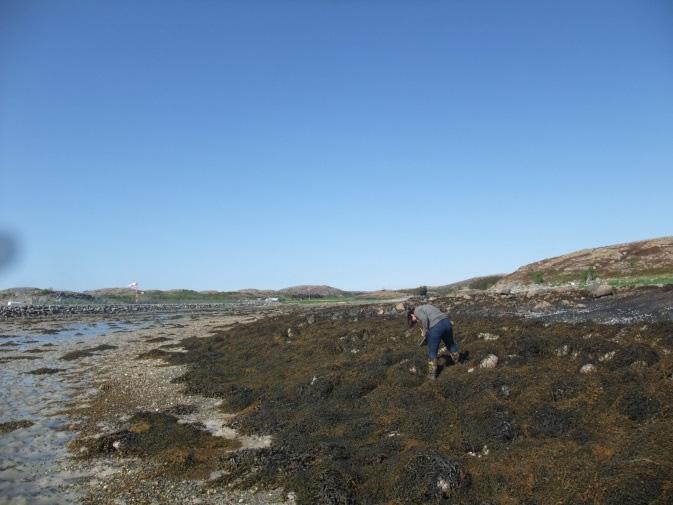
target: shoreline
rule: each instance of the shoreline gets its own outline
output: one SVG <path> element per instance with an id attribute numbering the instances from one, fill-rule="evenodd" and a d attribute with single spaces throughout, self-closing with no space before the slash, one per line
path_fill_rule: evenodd
<path id="1" fill-rule="evenodd" d="M 175 345 L 184 338 L 208 336 L 211 330 L 225 328 L 235 323 L 246 324 L 266 315 L 196 315 L 184 314 L 177 318 L 169 314 L 167 318 L 140 318 L 136 325 L 147 323 L 141 327 L 124 328 L 126 318 L 88 317 L 47 322 L 33 319 L 50 339 L 58 340 L 58 330 L 72 323 L 93 326 L 104 323 L 110 326 L 104 334 L 88 337 L 84 334 L 48 347 L 49 358 L 41 353 L 33 360 L 12 360 L 10 364 L 22 367 L 16 371 L 17 381 L 32 371 L 48 370 L 44 374 L 30 376 L 38 388 L 47 381 L 61 385 L 49 391 L 53 395 L 64 389 L 68 398 L 62 405 L 57 396 L 49 400 L 60 404 L 43 416 L 43 408 L 9 417 L 19 426 L 4 435 L 3 443 L 19 446 L 15 453 L 32 450 L 27 441 L 21 441 L 37 429 L 56 434 L 71 445 L 117 431 L 136 411 L 171 412 L 177 416 L 178 422 L 197 426 L 213 436 L 224 437 L 242 448 L 267 447 L 271 440 L 266 437 L 239 437 L 235 431 L 224 426 L 228 417 L 219 408 L 221 400 L 183 394 L 184 387 L 170 382 L 185 373 L 185 366 L 168 366 L 160 360 L 150 358 L 138 359 L 139 355 L 166 345 Z M 158 478 L 147 480 L 148 473 L 159 473 L 160 465 L 154 467 L 143 459 L 109 457 L 93 459 L 79 459 L 70 451 L 51 449 L 44 454 L 56 461 L 38 471 L 53 475 L 53 481 L 48 489 L 36 490 L 28 482 L 45 480 L 44 476 L 11 473 L 12 468 L 22 467 L 6 453 L 1 459 L 5 478 L 14 477 L 16 487 L 26 486 L 27 503 L 40 503 L 40 494 L 50 503 L 75 501 L 90 504 L 107 504 L 123 498 L 124 503 L 183 503 L 226 504 L 240 502 L 273 505 L 287 502 L 283 492 L 265 492 L 255 496 L 249 491 L 236 492 L 208 487 L 208 478 L 194 481 Z M 22 334 L 14 335 L 10 341 L 28 340 L 22 345 L 6 358 L 19 358 L 36 343 L 29 325 Z M 109 349 L 62 362 L 63 356 L 102 346 Z M 1 504 L 22 503 L 21 491 L 0 496 Z M 26 324 L 0 324 L 0 333 L 13 332 Z M 172 347 L 170 352 L 180 352 L 179 347 Z M 21 425 L 34 422 L 34 428 Z"/>

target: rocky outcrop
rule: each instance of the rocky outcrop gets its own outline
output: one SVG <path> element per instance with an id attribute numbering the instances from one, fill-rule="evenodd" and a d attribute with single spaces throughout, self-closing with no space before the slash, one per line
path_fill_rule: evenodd
<path id="1" fill-rule="evenodd" d="M 504 293 L 517 293 L 532 290 L 538 293 L 546 290 L 573 289 L 587 285 L 593 289 L 592 281 L 613 279 L 655 279 L 663 277 L 673 277 L 673 236 L 654 239 L 577 251 L 572 253 L 535 262 L 524 266 L 504 277 L 493 286 L 494 291 Z M 600 288 L 603 296 L 610 294 L 606 288 Z"/>

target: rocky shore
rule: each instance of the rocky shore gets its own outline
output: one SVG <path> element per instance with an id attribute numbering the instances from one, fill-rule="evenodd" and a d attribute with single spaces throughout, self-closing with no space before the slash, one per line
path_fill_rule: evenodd
<path id="1" fill-rule="evenodd" d="M 62 305 L 24 305 L 0 306 L 0 319 L 65 316 L 90 315 L 112 315 L 158 313 L 205 312 L 237 312 L 248 309 L 248 311 L 277 305 L 277 302 L 255 301 L 242 301 L 234 303 L 200 303 L 178 304 L 84 304 Z"/>
<path id="2" fill-rule="evenodd" d="M 443 360 L 437 382 L 425 381 L 426 353 L 406 327 L 403 304 L 262 307 L 249 305 L 208 309 L 156 311 L 89 316 L 13 317 L 0 322 L 0 341 L 9 407 L 3 419 L 3 448 L 27 446 L 39 451 L 55 440 L 66 440 L 70 456 L 57 452 L 58 468 L 43 469 L 33 482 L 32 496 L 67 497 L 63 502 L 92 504 L 286 504 L 462 503 L 466 504 L 561 503 L 659 504 L 673 498 L 671 443 L 673 439 L 673 289 L 666 288 L 616 290 L 601 296 L 585 291 L 529 293 L 462 292 L 429 301 L 452 314 L 461 351 L 459 363 Z M 12 493 L 21 488 L 21 459 L 14 459 L 0 473 Z M 41 474 L 49 476 L 50 496 L 41 483 Z M 44 390 L 39 399 L 29 400 L 26 396 Z"/>

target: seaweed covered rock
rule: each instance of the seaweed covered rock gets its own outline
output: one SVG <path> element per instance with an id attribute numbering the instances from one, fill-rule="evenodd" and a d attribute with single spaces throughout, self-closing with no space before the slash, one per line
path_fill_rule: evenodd
<path id="1" fill-rule="evenodd" d="M 651 418 L 659 412 L 660 406 L 658 400 L 646 394 L 641 386 L 635 385 L 628 388 L 619 402 L 619 411 L 633 421 L 638 422 L 642 422 Z"/>
<path id="2" fill-rule="evenodd" d="M 551 405 L 540 405 L 533 409 L 530 415 L 531 424 L 530 429 L 530 434 L 534 437 L 560 437 L 569 435 L 577 426 L 577 413 L 567 410 L 559 409 Z"/>
<path id="3" fill-rule="evenodd" d="M 130 420 L 128 428 L 96 438 L 79 440 L 74 443 L 74 447 L 84 447 L 83 457 L 92 457 L 113 454 L 124 456 L 142 456 L 156 459 L 164 465 L 170 474 L 196 475 L 208 472 L 208 468 L 218 457 L 239 446 L 240 442 L 213 436 L 198 425 L 178 423 L 178 419 L 171 414 L 151 412 L 136 413 Z"/>
<path id="4" fill-rule="evenodd" d="M 662 479 L 658 476 L 647 473 L 641 472 L 635 474 L 624 476 L 608 489 L 604 499 L 605 505 L 646 505 L 664 503 L 670 503 L 670 501 L 665 502 L 661 501 L 662 489 Z"/>
<path id="5" fill-rule="evenodd" d="M 553 402 L 557 402 L 573 398 L 581 391 L 582 387 L 579 381 L 574 376 L 562 376 L 552 382 L 550 386 L 550 398 Z"/>
<path id="6" fill-rule="evenodd" d="M 470 478 L 460 465 L 442 453 L 429 449 L 410 450 L 402 455 L 390 471 L 391 488 L 394 497 L 403 504 L 436 503 L 459 489 L 470 485 Z"/>
<path id="7" fill-rule="evenodd" d="M 490 405 L 481 411 L 469 414 L 460 418 L 460 422 L 463 439 L 463 443 L 465 451 L 478 452 L 485 446 L 494 447 L 498 447 L 511 442 L 517 437 L 520 432 L 519 428 L 516 423 L 513 413 L 506 407 L 502 405 Z"/>
<path id="8" fill-rule="evenodd" d="M 320 476 L 317 488 L 314 492 L 313 499 L 313 503 L 324 505 L 354 505 L 356 500 L 352 485 L 348 477 L 335 470 L 324 471 Z"/>
<path id="9" fill-rule="evenodd" d="M 608 368 L 613 370 L 637 364 L 642 364 L 647 366 L 651 366 L 659 361 L 659 356 L 657 352 L 649 346 L 643 345 L 633 345 L 618 350 L 610 361 L 606 364 Z"/>
<path id="10" fill-rule="evenodd" d="M 551 341 L 543 336 L 539 335 L 524 335 L 526 334 L 517 336 L 512 340 L 511 353 L 520 356 L 527 361 L 538 358 L 546 352 L 550 351 L 549 346 L 550 348 Z"/>

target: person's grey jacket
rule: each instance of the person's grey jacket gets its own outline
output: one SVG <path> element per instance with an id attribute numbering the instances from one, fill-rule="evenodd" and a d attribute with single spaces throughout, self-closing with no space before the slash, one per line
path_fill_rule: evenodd
<path id="1" fill-rule="evenodd" d="M 414 314 L 418 319 L 422 326 L 424 333 L 440 321 L 449 318 L 449 316 L 441 311 L 436 306 L 428 304 L 418 306 L 414 310 Z"/>

